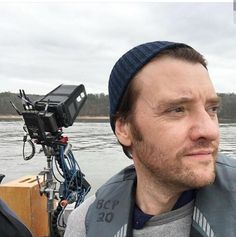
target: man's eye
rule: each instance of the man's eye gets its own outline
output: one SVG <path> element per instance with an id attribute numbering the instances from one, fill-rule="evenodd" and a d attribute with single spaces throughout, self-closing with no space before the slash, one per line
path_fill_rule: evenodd
<path id="1" fill-rule="evenodd" d="M 174 111 L 178 113 L 180 112 L 184 112 L 184 107 L 177 107 L 179 108 L 175 108 Z"/>
<path id="2" fill-rule="evenodd" d="M 168 112 L 175 113 L 181 113 L 185 112 L 185 108 L 183 106 L 179 106 L 177 107 L 176 107 L 168 109 Z"/>
<path id="3" fill-rule="evenodd" d="M 219 106 L 217 105 L 218 106 L 213 106 L 208 109 L 208 112 L 212 114 L 217 114 L 218 110 L 219 110 Z"/>

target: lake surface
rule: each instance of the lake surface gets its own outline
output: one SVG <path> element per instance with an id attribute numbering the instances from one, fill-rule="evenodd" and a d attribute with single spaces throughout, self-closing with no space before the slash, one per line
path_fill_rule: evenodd
<path id="1" fill-rule="evenodd" d="M 71 128 L 64 129 L 64 134 L 68 135 L 70 143 L 72 144 L 73 153 L 88 181 L 92 185 L 92 189 L 89 195 L 93 194 L 96 189 L 110 177 L 124 167 L 132 163 L 125 155 L 124 155 L 120 146 L 118 145 L 115 137 L 111 130 L 109 123 L 87 123 L 75 122 Z M 0 121 L 1 140 L 0 145 L 0 173 L 7 175 L 2 182 L 7 182 L 26 175 L 36 175 L 47 166 L 46 158 L 43 153 L 38 154 L 41 146 L 36 146 L 37 153 L 30 161 L 25 161 L 22 157 L 22 138 L 24 133 L 22 128 L 23 126 L 23 121 Z M 229 124 L 220 124 L 221 138 L 220 148 L 222 152 L 228 153 L 236 157 L 236 123 Z"/>

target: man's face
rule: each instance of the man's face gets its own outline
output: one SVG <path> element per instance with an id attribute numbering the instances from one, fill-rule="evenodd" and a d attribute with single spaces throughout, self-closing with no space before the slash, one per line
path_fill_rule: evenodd
<path id="1" fill-rule="evenodd" d="M 143 170 L 157 181 L 177 187 L 181 189 L 198 188 L 209 184 L 213 182 L 215 177 L 215 164 L 219 142 L 219 129 L 216 111 L 217 112 L 219 101 L 209 77 L 207 70 L 199 63 L 192 63 L 168 57 L 164 57 L 148 64 L 141 70 L 135 79 L 137 84 L 140 89 L 140 94 L 137 100 L 133 118 L 133 123 L 130 124 L 131 130 L 131 146 L 132 154 L 137 170 Z"/>

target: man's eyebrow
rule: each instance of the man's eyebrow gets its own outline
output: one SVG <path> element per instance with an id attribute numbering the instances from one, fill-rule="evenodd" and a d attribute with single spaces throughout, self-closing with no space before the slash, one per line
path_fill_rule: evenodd
<path id="1" fill-rule="evenodd" d="M 221 102 L 221 98 L 216 96 L 217 97 L 213 97 L 206 100 L 207 103 L 212 104 L 220 104 Z"/>
<path id="2" fill-rule="evenodd" d="M 182 97 L 178 98 L 170 100 L 163 100 L 158 103 L 158 108 L 169 107 L 177 105 L 190 103 L 195 101 L 195 99 L 191 97 Z M 207 99 L 206 102 L 208 104 L 220 104 L 220 98 L 216 96 L 217 97 L 212 97 Z"/>
<path id="3" fill-rule="evenodd" d="M 181 98 L 172 99 L 162 100 L 158 102 L 158 106 L 159 108 L 172 106 L 182 104 L 189 103 L 194 101 L 194 99 L 190 97 L 179 97 Z"/>

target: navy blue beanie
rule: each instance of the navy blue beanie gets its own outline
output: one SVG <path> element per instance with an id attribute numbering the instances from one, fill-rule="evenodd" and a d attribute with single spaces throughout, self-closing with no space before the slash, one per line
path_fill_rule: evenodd
<path id="1" fill-rule="evenodd" d="M 115 126 L 113 117 L 116 113 L 118 109 L 123 96 L 128 85 L 131 80 L 137 72 L 153 58 L 159 53 L 165 49 L 177 47 L 190 47 L 187 45 L 182 43 L 178 43 L 165 41 L 156 41 L 147 43 L 137 46 L 130 50 L 126 53 L 117 61 L 112 70 L 110 75 L 109 82 L 109 91 L 110 113 L 110 122 L 113 132 L 115 131 Z"/>

